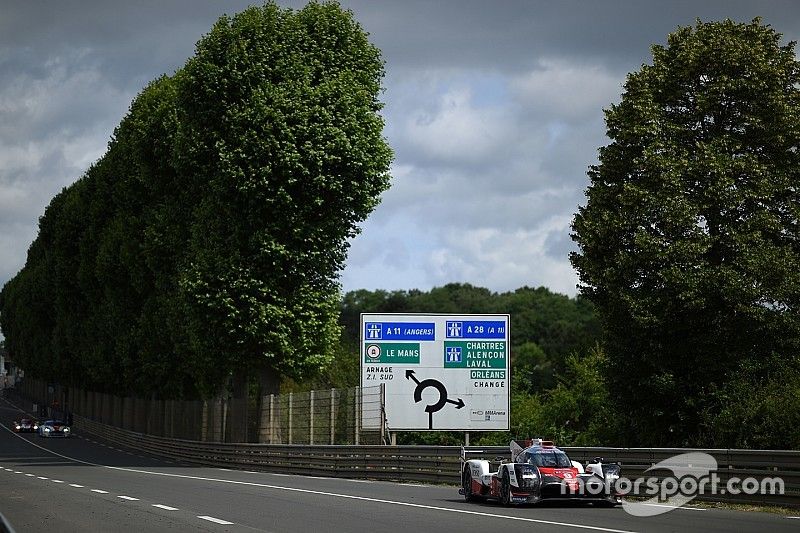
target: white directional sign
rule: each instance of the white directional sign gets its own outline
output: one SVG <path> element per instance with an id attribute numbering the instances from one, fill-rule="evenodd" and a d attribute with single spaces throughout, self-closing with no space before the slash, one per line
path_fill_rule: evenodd
<path id="1" fill-rule="evenodd" d="M 483 431 L 508 430 L 510 417 L 510 348 L 509 315 L 379 314 L 361 314 L 361 386 L 385 384 L 387 426 L 391 430 L 438 430 Z"/>

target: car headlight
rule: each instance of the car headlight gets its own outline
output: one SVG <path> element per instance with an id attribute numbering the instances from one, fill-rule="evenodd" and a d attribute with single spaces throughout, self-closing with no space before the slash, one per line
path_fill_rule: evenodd
<path id="1" fill-rule="evenodd" d="M 34 430 L 38 429 L 38 425 L 34 425 L 33 428 Z"/>
<path id="2" fill-rule="evenodd" d="M 70 428 L 69 427 L 65 427 L 64 429 L 63 427 L 63 431 L 66 433 L 70 431 Z"/>
<path id="3" fill-rule="evenodd" d="M 51 430 L 51 428 L 49 427 L 45 427 L 43 428 L 45 432 L 50 432 Z"/>

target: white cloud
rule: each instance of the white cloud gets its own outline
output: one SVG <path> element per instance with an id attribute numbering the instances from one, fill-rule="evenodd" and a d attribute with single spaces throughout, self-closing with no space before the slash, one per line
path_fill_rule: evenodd
<path id="1" fill-rule="evenodd" d="M 618 73 L 610 71 L 599 65 L 589 66 L 564 60 L 542 59 L 539 63 L 539 68 L 518 75 L 511 79 L 510 84 L 512 94 L 529 112 L 534 114 L 541 120 L 549 120 L 555 134 L 562 133 L 564 123 L 584 123 L 592 118 L 601 116 L 603 108 L 608 107 L 609 103 L 619 100 L 624 80 Z"/>
<path id="2" fill-rule="evenodd" d="M 467 164 L 485 164 L 486 160 L 495 159 L 497 152 L 504 152 L 514 133 L 508 129 L 508 118 L 506 110 L 498 106 L 479 107 L 475 105 L 472 91 L 469 87 L 453 86 L 438 98 L 437 108 L 432 111 L 420 108 L 413 110 L 403 122 L 401 130 L 409 146 L 413 148 L 418 155 L 438 163 L 451 163 L 461 166 Z"/>

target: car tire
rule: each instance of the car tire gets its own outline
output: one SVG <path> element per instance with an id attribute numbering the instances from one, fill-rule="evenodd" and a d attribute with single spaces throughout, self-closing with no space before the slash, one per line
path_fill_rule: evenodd
<path id="1" fill-rule="evenodd" d="M 470 502 L 474 501 L 474 497 L 472 491 L 472 480 L 469 465 L 465 465 L 462 471 L 462 478 L 461 480 L 464 498 L 466 502 Z"/>
<path id="2" fill-rule="evenodd" d="M 462 474 L 462 486 L 465 502 L 473 502 L 484 501 L 484 497 L 474 494 L 472 490 L 472 478 L 470 470 L 469 465 L 465 465 Z"/>
<path id="3" fill-rule="evenodd" d="M 511 497 L 510 478 L 507 469 L 504 469 L 501 477 L 500 496 L 500 503 L 505 506 L 511 506 Z"/>

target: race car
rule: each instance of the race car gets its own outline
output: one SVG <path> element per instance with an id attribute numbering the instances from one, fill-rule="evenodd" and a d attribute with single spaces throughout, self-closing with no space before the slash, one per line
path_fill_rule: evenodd
<path id="1" fill-rule="evenodd" d="M 462 447 L 462 485 L 459 491 L 467 502 L 494 499 L 505 505 L 518 504 L 534 504 L 546 499 L 578 499 L 598 502 L 608 505 L 621 504 L 621 498 L 614 486 L 620 475 L 620 465 L 616 463 L 603 463 L 602 458 L 595 458 L 584 466 L 576 461 L 571 461 L 565 452 L 556 447 L 552 441 L 533 439 L 524 443 L 525 447 L 514 441 L 510 443 L 511 461 L 501 460 L 496 471 L 490 470 L 490 461 L 482 459 L 466 459 L 468 452 Z"/>
<path id="2" fill-rule="evenodd" d="M 41 437 L 69 437 L 71 433 L 71 429 L 65 422 L 54 420 L 48 420 L 39 425 L 38 434 Z"/>
<path id="3" fill-rule="evenodd" d="M 14 421 L 13 425 L 16 432 L 20 433 L 27 432 L 34 432 L 38 430 L 38 422 L 32 419 L 28 418 L 23 418 L 18 421 Z"/>

